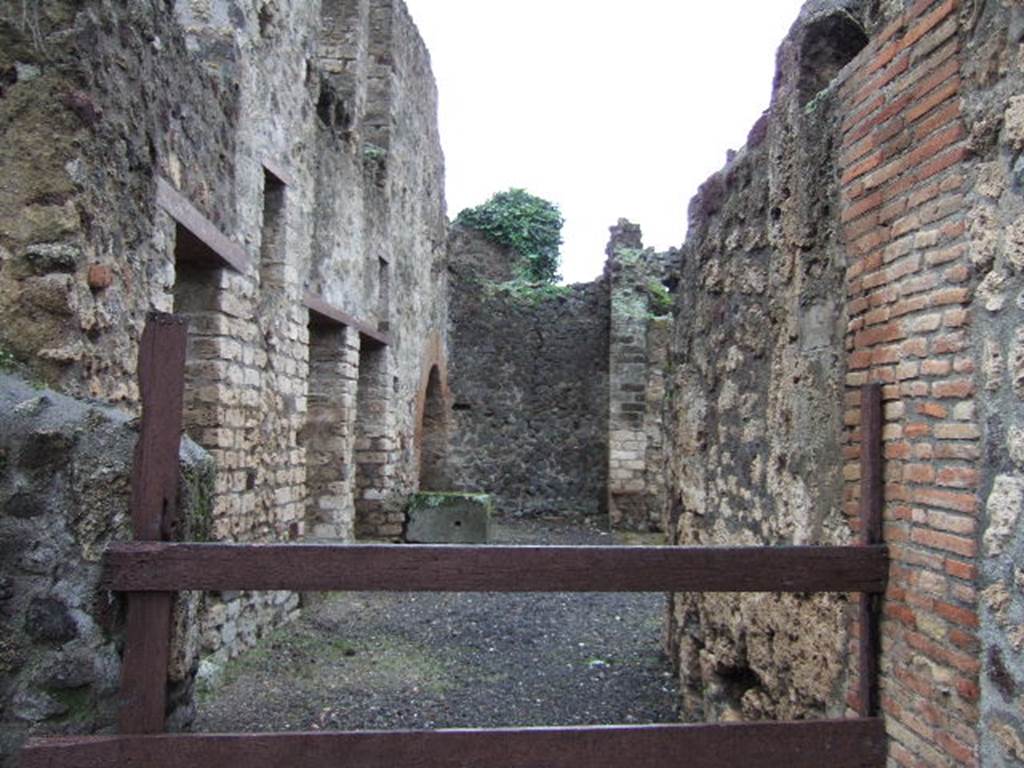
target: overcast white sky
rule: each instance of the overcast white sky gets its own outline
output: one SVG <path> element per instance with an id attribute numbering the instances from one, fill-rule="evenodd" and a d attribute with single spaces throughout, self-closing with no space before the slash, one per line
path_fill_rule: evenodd
<path id="1" fill-rule="evenodd" d="M 561 273 L 568 282 L 589 280 L 601 273 L 609 226 L 622 216 L 642 225 L 647 245 L 662 249 L 683 243 L 688 202 L 701 182 L 724 164 L 727 149 L 739 148 L 770 99 L 775 52 L 798 13 L 803 0 L 511 0 L 405 0 L 429 48 L 440 94 L 440 126 L 446 159 L 448 216 L 486 200 L 495 192 L 518 186 L 558 204 L 565 218 Z"/>

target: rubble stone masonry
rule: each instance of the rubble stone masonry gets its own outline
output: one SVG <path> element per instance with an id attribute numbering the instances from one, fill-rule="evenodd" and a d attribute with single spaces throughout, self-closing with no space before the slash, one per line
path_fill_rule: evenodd
<path id="1" fill-rule="evenodd" d="M 427 51 L 401 0 L 105 2 L 0 3 L 0 353 L 21 371 L 70 396 L 95 398 L 136 416 L 135 354 L 147 311 L 176 311 L 190 320 L 185 431 L 212 456 L 217 470 L 210 500 L 210 535 L 217 540 L 259 542 L 322 539 L 352 541 L 356 533 L 394 538 L 400 533 L 404 501 L 418 486 L 417 435 L 428 371 L 446 366 L 446 232 L 443 163 L 436 123 L 436 92 Z M 269 628 L 296 615 L 298 594 L 208 594 L 201 635 L 207 657 L 220 662 L 254 642 Z"/>
<path id="2" fill-rule="evenodd" d="M 608 477 L 608 408 L 609 294 L 606 280 L 563 288 L 510 289 L 514 257 L 475 231 L 453 228 L 450 265 L 452 273 L 451 332 L 452 358 L 451 381 L 452 431 L 442 479 L 433 478 L 432 489 L 488 493 L 494 497 L 497 515 L 604 515 Z"/>
<path id="3" fill-rule="evenodd" d="M 1021 569 L 1024 484 L 1021 473 L 1020 300 L 1022 188 L 1024 7 L 1019 3 L 919 0 L 902 3 L 809 3 L 781 49 L 772 109 L 724 171 L 709 180 L 693 203 L 674 353 L 673 402 L 673 534 L 679 542 L 847 541 L 858 524 L 860 384 L 881 381 L 884 399 L 885 535 L 893 560 L 882 622 L 882 705 L 889 733 L 889 764 L 907 766 L 1019 765 L 1024 756 Z M 855 674 L 830 659 L 854 659 L 854 624 L 831 598 L 777 604 L 788 625 L 815 626 L 815 633 L 788 634 L 757 608 L 771 597 L 736 601 L 676 596 L 670 646 L 680 658 L 685 713 L 712 717 L 801 715 L 835 711 L 844 690 L 848 709 L 855 705 Z M 765 406 L 755 399 L 766 381 L 772 438 L 766 447 L 758 427 Z M 723 431 L 725 413 L 745 407 L 735 435 Z M 732 453 L 753 447 L 745 472 L 732 470 Z M 750 513 L 771 502 L 775 510 L 758 529 Z M 801 442 L 776 452 L 795 428 Z M 827 649 L 816 670 L 804 662 Z M 775 316 L 786 295 L 800 299 Z"/>

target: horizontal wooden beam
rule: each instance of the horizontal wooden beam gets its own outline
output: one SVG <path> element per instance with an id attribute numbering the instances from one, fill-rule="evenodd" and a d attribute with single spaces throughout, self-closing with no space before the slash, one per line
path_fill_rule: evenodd
<path id="1" fill-rule="evenodd" d="M 886 547 L 770 547 L 734 548 L 379 545 L 252 545 L 133 542 L 113 545 L 107 552 L 107 584 L 111 589 L 130 592 L 196 590 L 519 592 L 883 592 L 886 584 L 888 563 Z"/>
<path id="2" fill-rule="evenodd" d="M 182 238 L 177 245 L 179 254 L 183 253 L 185 257 L 200 262 L 219 262 L 241 273 L 245 273 L 250 265 L 250 259 L 244 249 L 225 235 L 186 198 L 166 180 L 158 177 L 156 203 L 173 218 L 188 234 L 188 238 Z"/>
<path id="3" fill-rule="evenodd" d="M 149 768 L 174 768 L 243 765 L 247 768 L 334 768 L 476 768 L 481 765 L 490 768 L 620 768 L 631 765 L 646 768 L 706 768 L 730 766 L 749 768 L 882 768 L 885 763 L 885 732 L 881 719 L 835 721 L 776 722 L 622 727 L 586 727 L 555 729 L 528 729 L 242 735 L 189 735 L 72 737 L 30 740 L 22 753 L 21 768 L 109 768 L 113 766 L 145 766 Z"/>
<path id="4" fill-rule="evenodd" d="M 373 328 L 368 324 L 334 306 L 321 297 L 311 293 L 305 293 L 304 303 L 308 310 L 318 319 L 334 324 L 347 326 L 356 329 L 360 335 L 364 343 L 380 346 L 387 346 L 391 344 L 391 339 L 390 335 Z"/>

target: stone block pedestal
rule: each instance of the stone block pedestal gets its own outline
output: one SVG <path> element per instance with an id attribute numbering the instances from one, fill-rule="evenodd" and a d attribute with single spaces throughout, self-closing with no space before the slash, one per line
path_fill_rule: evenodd
<path id="1" fill-rule="evenodd" d="M 491 496 L 484 494 L 440 493 L 421 493 L 413 496 L 409 506 L 405 540 L 410 543 L 459 544 L 480 544 L 489 542 L 493 507 Z"/>

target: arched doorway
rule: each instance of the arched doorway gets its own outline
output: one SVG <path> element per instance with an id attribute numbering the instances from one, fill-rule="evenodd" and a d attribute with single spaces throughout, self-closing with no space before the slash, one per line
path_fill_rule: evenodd
<path id="1" fill-rule="evenodd" d="M 443 389 L 439 367 L 435 364 L 430 371 L 425 394 L 421 428 L 420 457 L 420 489 L 424 491 L 434 491 L 447 490 L 444 474 L 444 461 L 447 448 L 447 420 Z"/>

